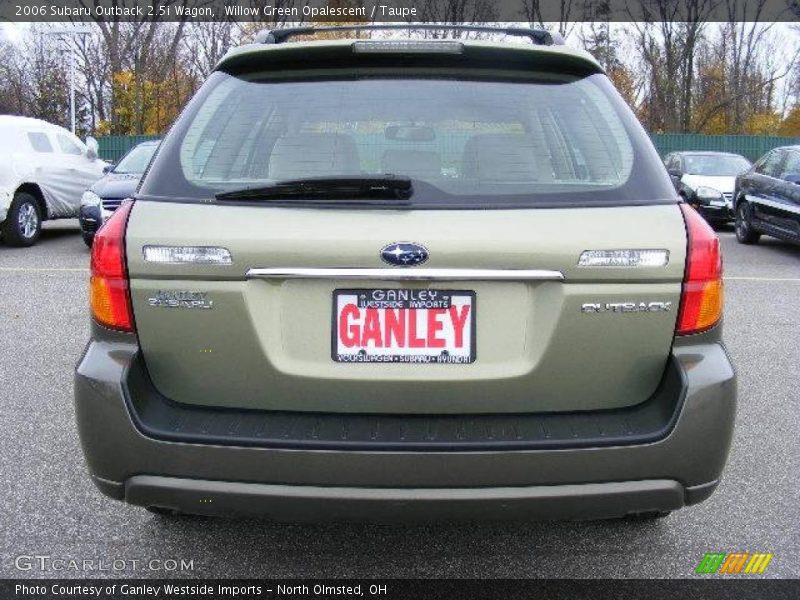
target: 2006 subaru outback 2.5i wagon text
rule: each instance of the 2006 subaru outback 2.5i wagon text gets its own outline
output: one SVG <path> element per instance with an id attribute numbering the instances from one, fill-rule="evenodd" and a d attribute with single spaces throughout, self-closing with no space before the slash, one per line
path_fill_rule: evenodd
<path id="1" fill-rule="evenodd" d="M 106 495 L 157 511 L 215 514 L 261 513 L 276 518 L 517 518 L 655 516 L 706 499 L 720 480 L 731 440 L 735 408 L 735 376 L 721 341 L 722 278 L 719 242 L 702 218 L 680 201 L 646 134 L 591 56 L 553 43 L 547 32 L 517 29 L 533 43 L 354 39 L 287 43 L 285 29 L 226 55 L 164 140 L 133 202 L 125 203 L 97 234 L 92 253 L 90 341 L 76 371 L 77 422 L 92 479 Z"/>

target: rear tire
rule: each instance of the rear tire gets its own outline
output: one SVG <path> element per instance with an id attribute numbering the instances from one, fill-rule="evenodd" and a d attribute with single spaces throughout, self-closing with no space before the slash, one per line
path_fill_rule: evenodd
<path id="1" fill-rule="evenodd" d="M 82 233 L 82 238 L 87 247 L 90 249 L 92 248 L 94 238 L 93 234 Z"/>
<path id="2" fill-rule="evenodd" d="M 23 192 L 17 192 L 9 208 L 3 227 L 3 232 L 6 243 L 11 246 L 24 247 L 31 246 L 37 242 L 41 234 L 42 222 L 42 217 L 37 199 L 30 194 Z"/>
<path id="3" fill-rule="evenodd" d="M 751 220 L 751 206 L 745 201 L 740 201 L 736 208 L 735 225 L 736 238 L 739 243 L 750 245 L 758 242 L 761 234 L 754 230 Z"/>

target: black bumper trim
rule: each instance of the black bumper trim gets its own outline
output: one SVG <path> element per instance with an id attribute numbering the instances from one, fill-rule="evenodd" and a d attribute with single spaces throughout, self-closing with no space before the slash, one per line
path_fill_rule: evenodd
<path id="1" fill-rule="evenodd" d="M 675 358 L 670 356 L 662 381 L 651 398 L 635 406 L 611 410 L 559 413 L 441 415 L 405 415 L 293 412 L 211 408 L 175 403 L 157 392 L 146 371 L 141 356 L 137 356 L 130 364 L 123 378 L 123 392 L 132 418 L 139 431 L 150 438 L 166 441 L 231 446 L 316 450 L 418 451 L 473 451 L 551 449 L 634 445 L 655 442 L 667 436 L 675 425 L 688 387 L 686 377 Z"/>

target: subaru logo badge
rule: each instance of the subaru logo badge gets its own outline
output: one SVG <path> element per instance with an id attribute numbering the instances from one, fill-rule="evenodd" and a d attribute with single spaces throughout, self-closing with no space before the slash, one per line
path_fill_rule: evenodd
<path id="1" fill-rule="evenodd" d="M 414 266 L 419 265 L 427 261 L 429 257 L 429 252 L 425 247 L 419 244 L 408 242 L 396 242 L 383 247 L 380 252 L 381 258 L 385 263 L 396 266 Z"/>

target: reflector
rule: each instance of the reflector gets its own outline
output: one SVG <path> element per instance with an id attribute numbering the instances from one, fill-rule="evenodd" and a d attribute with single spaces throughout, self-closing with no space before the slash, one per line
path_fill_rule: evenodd
<path id="1" fill-rule="evenodd" d="M 143 257 L 146 262 L 173 264 L 191 263 L 202 264 L 222 264 L 227 265 L 232 264 L 232 257 L 228 249 L 220 247 L 188 246 L 164 246 L 144 245 L 143 250 Z"/>
<path id="2" fill-rule="evenodd" d="M 578 266 L 595 267 L 659 267 L 664 266 L 668 263 L 669 251 L 665 249 L 638 249 L 620 250 L 587 250 L 582 253 L 578 262 Z"/>

